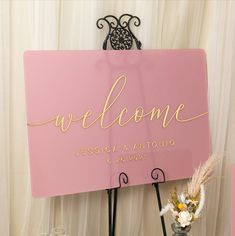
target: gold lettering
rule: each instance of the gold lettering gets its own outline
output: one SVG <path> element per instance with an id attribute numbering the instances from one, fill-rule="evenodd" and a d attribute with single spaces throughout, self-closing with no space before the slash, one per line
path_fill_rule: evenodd
<path id="1" fill-rule="evenodd" d="M 73 116 L 70 112 L 68 115 L 68 117 L 67 126 L 65 126 L 65 120 L 64 116 L 57 115 L 57 116 L 55 120 L 55 126 L 60 128 L 61 132 L 66 132 L 69 128 L 71 124 Z"/>
<path id="2" fill-rule="evenodd" d="M 177 122 L 182 123 L 189 122 L 200 118 L 208 114 L 208 112 L 204 112 L 195 116 L 187 118 L 180 118 L 184 109 L 184 104 L 179 104 L 177 108 L 172 115 L 170 104 L 166 105 L 164 108 L 154 107 L 145 113 L 144 107 L 140 106 L 136 107 L 135 111 L 124 122 L 123 116 L 128 114 L 128 108 L 124 107 L 117 116 L 117 117 L 108 124 L 105 124 L 105 118 L 108 112 L 122 94 L 126 85 L 127 79 L 123 74 L 122 76 L 118 77 L 112 86 L 106 98 L 101 112 L 94 120 L 89 123 L 88 120 L 92 115 L 92 110 L 87 110 L 84 114 L 77 118 L 71 113 L 68 113 L 67 118 L 59 114 L 45 121 L 33 123 L 28 123 L 28 126 L 40 126 L 47 125 L 52 123 L 63 133 L 67 132 L 71 128 L 72 123 L 76 123 L 81 122 L 81 127 L 86 129 L 98 122 L 102 129 L 107 129 L 116 124 L 121 127 L 125 126 L 131 121 L 136 123 L 140 122 L 143 118 L 148 119 L 152 121 L 161 119 L 161 124 L 163 128 L 167 128 L 174 120 Z"/>
<path id="3" fill-rule="evenodd" d="M 111 108 L 118 98 L 122 93 L 126 84 L 126 77 L 124 76 L 120 76 L 115 82 L 112 87 L 108 95 L 104 105 L 103 110 L 101 114 L 101 120 L 100 124 L 101 128 L 108 128 L 113 125 L 116 121 L 118 119 L 114 120 L 114 122 L 107 126 L 104 126 L 104 118 L 107 111 L 107 110 Z M 116 96 L 110 104 L 108 103 L 111 101 L 109 101 L 113 92 L 117 86 L 120 81 L 122 81 L 123 79 L 123 83 L 120 90 Z M 121 113 L 119 114 L 123 114 L 123 113 L 124 108 Z M 127 109 L 126 110 L 127 112 Z"/>
<path id="4" fill-rule="evenodd" d="M 144 149 L 145 147 L 146 146 L 142 143 L 138 143 L 140 144 L 134 144 L 133 150 L 140 149 Z"/>

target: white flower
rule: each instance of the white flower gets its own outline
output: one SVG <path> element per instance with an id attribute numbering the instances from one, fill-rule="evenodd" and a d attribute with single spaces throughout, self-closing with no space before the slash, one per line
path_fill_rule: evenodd
<path id="1" fill-rule="evenodd" d="M 178 217 L 178 222 L 180 223 L 181 227 L 185 227 L 191 224 L 192 216 L 188 211 L 181 211 L 178 215 L 179 219 Z"/>
<path id="2" fill-rule="evenodd" d="M 174 210 L 174 207 L 172 203 L 168 203 L 165 207 L 163 207 L 160 213 L 160 217 L 161 216 L 165 214 L 169 211 L 173 212 L 172 213 L 173 218 L 176 218 L 178 216 L 178 212 Z"/>
<path id="3" fill-rule="evenodd" d="M 186 201 L 186 198 L 184 194 L 183 193 L 179 195 L 178 198 L 179 202 L 184 203 L 185 205 Z"/>
<path id="4" fill-rule="evenodd" d="M 169 202 L 166 206 L 161 209 L 160 216 L 162 216 L 167 213 L 167 212 L 173 208 L 173 205 L 170 203 Z"/>
<path id="5" fill-rule="evenodd" d="M 198 201 L 189 199 L 187 200 L 187 204 L 192 203 L 195 207 L 198 203 Z"/>
<path id="6" fill-rule="evenodd" d="M 175 219 L 178 215 L 179 213 L 176 211 L 172 210 L 172 217 Z"/>

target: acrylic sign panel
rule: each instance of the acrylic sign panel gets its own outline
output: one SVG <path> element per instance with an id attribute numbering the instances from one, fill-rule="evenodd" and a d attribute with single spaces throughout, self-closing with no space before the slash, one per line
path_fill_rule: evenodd
<path id="1" fill-rule="evenodd" d="M 206 67 L 205 53 L 201 50 L 160 50 L 106 51 L 87 51 L 27 51 L 24 56 L 29 147 L 32 190 L 35 197 L 60 195 L 106 189 L 119 186 L 118 176 L 121 172 L 125 172 L 129 178 L 128 186 L 151 183 L 151 170 L 157 167 L 164 169 L 166 180 L 180 179 L 190 177 L 194 168 L 209 157 L 209 141 Z"/>

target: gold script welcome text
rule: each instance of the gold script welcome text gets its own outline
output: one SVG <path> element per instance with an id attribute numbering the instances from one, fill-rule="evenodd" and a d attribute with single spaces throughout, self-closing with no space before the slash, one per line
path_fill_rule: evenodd
<path id="1" fill-rule="evenodd" d="M 111 121 L 109 123 L 105 122 L 105 118 L 108 112 L 114 105 L 118 99 L 124 91 L 127 81 L 126 76 L 122 75 L 116 79 L 111 88 L 107 96 L 102 109 L 101 113 L 95 118 L 91 121 L 92 115 L 92 110 L 89 109 L 80 116 L 78 117 L 73 114 L 74 113 L 69 113 L 65 116 L 58 114 L 47 120 L 39 122 L 28 123 L 28 126 L 40 126 L 47 125 L 50 123 L 52 124 L 62 132 L 67 132 L 71 127 L 73 123 L 81 123 L 82 128 L 86 129 L 98 123 L 102 129 L 107 129 L 116 124 L 122 128 L 130 122 L 134 122 L 136 123 L 140 122 L 143 118 L 147 118 L 151 121 L 160 120 L 163 128 L 167 128 L 173 120 L 174 121 L 182 123 L 191 121 L 199 118 L 209 113 L 208 112 L 204 112 L 191 117 L 185 118 L 184 119 L 180 118 L 180 114 L 184 108 L 184 103 L 179 104 L 173 112 L 169 104 L 162 108 L 154 107 L 146 112 L 142 106 L 138 106 L 132 114 L 128 116 L 128 108 L 124 107 L 115 118 Z M 125 119 L 124 117 L 129 117 Z"/>

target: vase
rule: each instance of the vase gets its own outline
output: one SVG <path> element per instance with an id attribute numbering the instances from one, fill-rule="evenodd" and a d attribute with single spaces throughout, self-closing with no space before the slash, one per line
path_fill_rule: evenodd
<path id="1" fill-rule="evenodd" d="M 171 225 L 171 227 L 174 233 L 173 236 L 188 236 L 188 234 L 191 228 L 191 225 L 184 227 L 180 227 L 178 224 L 174 223 Z"/>

